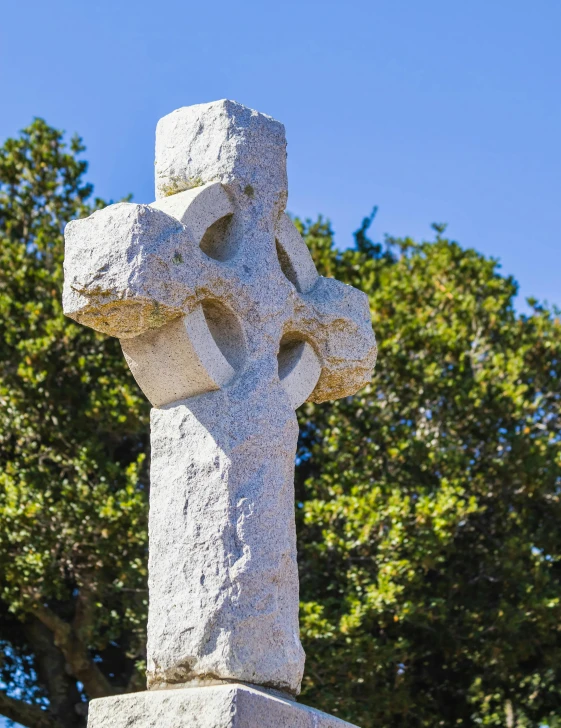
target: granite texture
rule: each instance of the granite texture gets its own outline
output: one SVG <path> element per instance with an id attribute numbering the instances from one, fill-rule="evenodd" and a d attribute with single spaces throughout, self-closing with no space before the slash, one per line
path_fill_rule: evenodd
<path id="1" fill-rule="evenodd" d="M 255 688 L 239 684 L 222 685 L 140 693 L 94 700 L 90 703 L 88 722 L 88 728 L 353 728 L 351 724 L 322 712 Z"/>
<path id="2" fill-rule="evenodd" d="M 295 415 L 282 387 L 256 378 L 249 382 L 240 378 L 222 390 L 151 412 L 152 459 L 151 464 L 149 579 L 150 604 L 148 622 L 148 687 L 184 683 L 196 677 L 237 679 L 297 693 L 304 668 L 304 654 L 299 640 L 297 568 L 293 478 L 298 429 Z"/>
<path id="3" fill-rule="evenodd" d="M 285 128 L 277 121 L 228 100 L 176 110 L 158 123 L 156 146 L 156 185 L 158 201 L 150 205 L 119 203 L 68 225 L 66 232 L 64 310 L 73 319 L 119 338 L 131 370 L 152 404 L 152 441 L 148 650 L 148 682 L 155 689 L 199 679 L 237 679 L 298 694 L 305 658 L 298 637 L 298 588 L 294 518 L 294 461 L 298 432 L 294 409 L 307 400 L 317 402 L 353 394 L 369 380 L 377 357 L 367 297 L 355 288 L 318 276 L 305 244 L 284 211 L 287 197 Z"/>

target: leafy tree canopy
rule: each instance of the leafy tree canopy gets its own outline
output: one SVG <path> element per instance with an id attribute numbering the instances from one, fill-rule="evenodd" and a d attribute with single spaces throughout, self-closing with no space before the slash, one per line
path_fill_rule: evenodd
<path id="1" fill-rule="evenodd" d="M 368 239 L 371 217 L 364 220 L 351 250 L 337 251 L 328 222 L 297 222 L 321 271 L 367 291 L 379 344 L 379 360 L 372 384 L 352 399 L 301 408 L 296 493 L 302 599 L 301 626 L 307 661 L 302 700 L 368 728 L 459 726 L 558 726 L 561 714 L 560 493 L 561 483 L 561 328 L 559 313 L 533 301 L 531 315 L 518 315 L 513 306 L 516 283 L 500 274 L 496 263 L 447 239 L 444 225 L 436 225 L 434 242 L 388 238 L 382 246 Z M 62 134 L 37 119 L 16 139 L 9 139 L 0 150 L 0 637 L 4 654 L 0 667 L 0 713 L 31 728 L 82 728 L 88 698 L 142 688 L 146 607 L 147 406 L 126 367 L 118 343 L 64 318 L 61 309 L 63 229 L 67 220 L 89 214 L 104 203 L 92 200 L 79 138 L 66 144 Z"/>

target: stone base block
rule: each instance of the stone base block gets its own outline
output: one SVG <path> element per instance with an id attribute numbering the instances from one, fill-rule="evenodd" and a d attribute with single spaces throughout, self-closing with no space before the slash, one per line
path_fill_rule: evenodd
<path id="1" fill-rule="evenodd" d="M 355 728 L 351 724 L 322 712 L 259 689 L 242 684 L 234 683 L 222 685 L 150 691 L 92 700 L 89 709 L 88 728 Z"/>

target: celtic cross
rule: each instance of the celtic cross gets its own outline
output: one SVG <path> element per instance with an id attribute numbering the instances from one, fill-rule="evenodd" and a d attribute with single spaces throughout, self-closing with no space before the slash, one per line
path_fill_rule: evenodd
<path id="1" fill-rule="evenodd" d="M 68 225 L 66 232 L 64 311 L 75 320 L 119 339 L 131 371 L 152 405 L 149 567 L 148 680 L 149 688 L 239 681 L 298 694 L 305 661 L 298 630 L 298 583 L 294 507 L 294 462 L 298 432 L 295 409 L 305 401 L 320 402 L 353 394 L 369 380 L 377 356 L 366 295 L 350 286 L 319 276 L 300 234 L 284 211 L 287 199 L 285 127 L 271 118 L 229 100 L 179 109 L 158 122 L 156 150 L 156 201 L 150 205 L 118 203 Z"/>

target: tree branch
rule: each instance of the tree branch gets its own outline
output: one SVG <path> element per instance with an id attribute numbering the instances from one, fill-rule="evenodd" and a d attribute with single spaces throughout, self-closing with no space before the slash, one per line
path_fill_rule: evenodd
<path id="1" fill-rule="evenodd" d="M 0 714 L 11 720 L 15 721 L 28 728 L 64 728 L 61 724 L 53 718 L 47 710 L 43 710 L 39 706 L 30 704 L 9 696 L 4 692 L 0 690 Z"/>
<path id="2" fill-rule="evenodd" d="M 113 687 L 95 663 L 89 656 L 87 645 L 69 623 L 59 617 L 44 605 L 38 605 L 31 611 L 42 623 L 52 631 L 55 644 L 62 652 L 74 677 L 82 683 L 87 694 L 90 699 L 112 695 L 122 692 Z"/>

